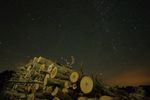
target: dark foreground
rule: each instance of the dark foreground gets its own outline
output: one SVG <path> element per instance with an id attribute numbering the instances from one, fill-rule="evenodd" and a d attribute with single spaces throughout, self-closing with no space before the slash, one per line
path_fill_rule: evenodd
<path id="1" fill-rule="evenodd" d="M 36 56 L 35 58 L 25 65 L 21 66 L 20 65 L 18 69 L 16 72 L 12 71 L 5 71 L 1 73 L 0 74 L 0 92 L 1 100 L 150 100 L 150 87 L 149 85 L 141 86 L 135 86 L 137 87 L 131 86 L 122 87 L 118 86 L 112 87 L 105 84 L 100 80 L 99 76 L 91 76 L 81 71 L 77 71 L 70 66 L 74 63 L 72 62 L 66 65 L 63 65 L 45 58 L 41 57 L 37 58 Z"/>

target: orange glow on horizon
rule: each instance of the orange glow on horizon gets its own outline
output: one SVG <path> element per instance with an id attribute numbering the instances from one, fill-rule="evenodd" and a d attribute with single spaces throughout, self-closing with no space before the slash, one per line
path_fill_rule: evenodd
<path id="1" fill-rule="evenodd" d="M 150 78 L 146 71 L 129 71 L 131 72 L 126 72 L 119 75 L 114 78 L 110 79 L 112 80 L 107 80 L 106 82 L 111 85 L 125 85 L 123 86 L 132 85 L 150 85 Z"/>

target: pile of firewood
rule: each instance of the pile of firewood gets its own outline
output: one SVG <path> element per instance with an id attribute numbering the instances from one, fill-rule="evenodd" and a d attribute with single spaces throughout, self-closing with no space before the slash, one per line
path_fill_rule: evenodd
<path id="1" fill-rule="evenodd" d="M 96 78 L 92 76 L 86 74 L 81 71 L 76 70 L 69 66 L 60 64 L 57 62 L 41 57 L 38 58 L 36 57 L 27 64 L 18 68 L 15 75 L 13 76 L 9 82 L 6 93 L 7 98 L 11 100 L 112 100 L 113 93 L 109 91 L 105 85 L 96 77 Z"/>

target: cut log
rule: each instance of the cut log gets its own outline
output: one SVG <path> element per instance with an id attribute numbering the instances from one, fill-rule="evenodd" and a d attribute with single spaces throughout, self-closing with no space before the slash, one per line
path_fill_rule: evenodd
<path id="1" fill-rule="evenodd" d="M 72 86 L 72 85 L 70 81 L 65 81 L 64 87 L 67 88 L 73 87 Z"/>
<path id="2" fill-rule="evenodd" d="M 52 63 L 52 64 L 48 66 L 47 71 L 50 72 L 51 72 L 54 67 L 55 67 L 54 63 Z"/>
<path id="3" fill-rule="evenodd" d="M 77 84 L 73 84 L 72 86 L 73 90 L 77 89 Z"/>
<path id="4" fill-rule="evenodd" d="M 39 72 L 42 74 L 50 74 L 50 72 L 43 70 Z"/>
<path id="5" fill-rule="evenodd" d="M 45 78 L 44 79 L 44 86 L 46 86 L 49 78 L 50 78 L 49 74 L 46 74 Z"/>
<path id="6" fill-rule="evenodd" d="M 56 86 L 54 90 L 51 94 L 52 96 L 56 96 L 59 91 L 59 88 L 57 87 Z"/>
<path id="7" fill-rule="evenodd" d="M 31 90 L 32 86 L 31 84 L 27 86 L 27 91 L 30 92 L 31 92 L 32 88 Z"/>
<path id="8" fill-rule="evenodd" d="M 33 69 L 38 72 L 42 71 L 43 69 L 44 71 L 45 65 L 45 64 L 34 63 L 33 65 Z"/>
<path id="9" fill-rule="evenodd" d="M 31 76 L 31 70 L 29 71 L 27 71 L 26 76 L 25 74 L 24 78 L 30 78 Z"/>
<path id="10" fill-rule="evenodd" d="M 53 86 L 46 86 L 45 91 L 44 92 L 48 94 L 51 94 L 53 90 Z"/>
<path id="11" fill-rule="evenodd" d="M 68 88 L 63 88 L 62 91 L 64 93 L 68 93 L 69 92 Z"/>
<path id="12" fill-rule="evenodd" d="M 21 72 L 16 72 L 16 74 L 12 76 L 15 76 L 12 78 L 16 78 L 20 76 L 24 76 L 28 73 L 24 71 L 19 71 Z"/>
<path id="13" fill-rule="evenodd" d="M 47 75 L 44 80 L 44 85 L 47 86 L 45 85 L 49 86 L 53 86 L 52 85 L 58 86 L 62 88 L 64 87 L 68 87 L 68 84 L 66 80 L 54 79 L 49 78 L 49 75 Z"/>
<path id="14" fill-rule="evenodd" d="M 40 84 L 36 83 L 37 84 L 33 84 L 31 88 L 32 93 L 34 93 L 40 88 Z"/>
<path id="15" fill-rule="evenodd" d="M 72 97 L 77 96 L 77 93 L 71 89 L 65 88 L 64 89 L 63 87 L 62 92 L 71 96 Z"/>
<path id="16" fill-rule="evenodd" d="M 34 57 L 32 64 L 33 62 L 33 64 L 37 63 L 38 59 L 37 57 Z"/>
<path id="17" fill-rule="evenodd" d="M 51 65 L 53 62 L 53 61 L 47 59 L 42 57 L 39 57 L 37 62 L 41 64 L 45 64 L 47 66 Z"/>
<path id="18" fill-rule="evenodd" d="M 45 82 L 43 82 L 46 75 L 47 74 L 36 73 L 31 77 L 35 77 L 34 76 L 36 77 L 31 79 L 33 80 L 37 80 L 43 83 Z"/>
<path id="19" fill-rule="evenodd" d="M 69 78 L 70 77 L 64 74 L 65 70 L 64 73 L 62 69 L 60 72 L 60 69 L 59 71 L 57 67 L 54 67 L 51 72 L 50 74 L 51 78 L 57 78 L 65 80 L 68 80 Z M 63 73 L 63 74 L 62 75 L 62 73 Z"/>
<path id="20" fill-rule="evenodd" d="M 80 87 L 81 91 L 85 94 L 87 94 L 91 92 L 92 92 L 93 88 L 93 79 L 89 76 L 83 76 L 80 82 Z"/>
<path id="21" fill-rule="evenodd" d="M 50 74 L 51 74 L 52 69 L 54 68 L 54 64 L 53 64 L 49 65 L 49 66 L 42 70 L 41 69 L 41 73 Z"/>
<path id="22" fill-rule="evenodd" d="M 6 91 L 6 94 L 10 94 L 9 95 L 21 98 L 26 98 L 27 95 L 23 93 L 19 93 L 15 92 Z"/>
<path id="23" fill-rule="evenodd" d="M 31 65 L 27 67 L 26 74 L 24 77 L 25 78 L 30 78 L 32 74 L 33 69 L 33 65 Z"/>
<path id="24" fill-rule="evenodd" d="M 28 94 L 27 96 L 27 100 L 35 100 L 35 96 L 33 92 L 32 94 Z"/>
<path id="25" fill-rule="evenodd" d="M 70 81 L 73 83 L 75 83 L 79 80 L 80 76 L 79 72 L 75 71 L 71 73 L 70 77 Z"/>
<path id="26" fill-rule="evenodd" d="M 66 93 L 63 92 L 63 91 L 59 89 L 56 96 L 58 97 L 62 100 L 72 100 L 71 96 L 70 96 Z"/>
<path id="27" fill-rule="evenodd" d="M 80 96 L 80 98 L 79 96 L 77 100 L 87 100 L 87 97 Z"/>
<path id="28" fill-rule="evenodd" d="M 72 69 L 62 66 L 59 65 L 55 63 L 55 65 L 54 62 L 45 58 L 41 57 L 39 57 L 38 62 L 38 63 L 43 64 L 47 65 L 45 66 L 50 66 L 51 64 L 51 68 L 53 66 L 57 67 L 58 72 L 64 74 L 68 74 L 69 72 L 69 75 L 72 71 Z M 52 65 L 53 63 L 54 65 Z"/>
<path id="29" fill-rule="evenodd" d="M 28 65 L 27 72 L 32 70 L 33 66 L 34 65 L 30 65 L 29 67 Z"/>
<path id="30" fill-rule="evenodd" d="M 16 91 L 20 93 L 24 93 L 28 91 L 26 89 L 22 87 L 23 88 L 17 88 Z"/>
<path id="31" fill-rule="evenodd" d="M 43 81 L 43 80 L 45 76 L 45 74 L 41 74 L 40 72 L 35 71 L 33 72 L 32 73 L 32 74 L 30 78 L 28 79 L 31 80 Z"/>
<path id="32" fill-rule="evenodd" d="M 58 72 L 59 72 L 66 75 L 70 75 L 74 70 L 70 68 L 64 66 L 60 66 L 56 64 L 55 66 L 58 68 Z"/>
<path id="33" fill-rule="evenodd" d="M 42 64 L 39 70 L 39 71 L 43 71 L 45 68 L 46 67 L 45 64 Z"/>
<path id="34" fill-rule="evenodd" d="M 66 86 L 66 84 L 64 84 L 68 82 L 65 80 L 53 79 L 48 79 L 47 86 L 54 85 L 58 86 L 62 88 L 64 87 L 68 88 L 68 83 Z"/>
<path id="35" fill-rule="evenodd" d="M 28 86 L 20 85 L 19 84 L 17 85 L 16 86 L 14 90 L 16 90 L 20 93 L 28 92 Z"/>
<path id="36" fill-rule="evenodd" d="M 109 96 L 102 96 L 98 99 L 101 100 L 113 100 L 113 98 Z"/>
<path id="37" fill-rule="evenodd" d="M 42 100 L 44 99 L 45 100 L 46 98 L 44 93 L 40 92 L 41 93 L 38 92 L 36 93 L 35 94 L 35 98 L 38 98 L 38 99 L 39 100 L 43 99 Z M 36 99 L 34 99 L 36 100 L 38 100 Z"/>

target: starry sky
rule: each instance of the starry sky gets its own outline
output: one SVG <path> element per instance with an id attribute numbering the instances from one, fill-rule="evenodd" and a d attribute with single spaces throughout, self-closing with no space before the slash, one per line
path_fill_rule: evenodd
<path id="1" fill-rule="evenodd" d="M 150 39 L 149 35 L 150 31 L 150 5 L 149 7 L 150 1 L 148 0 L 1 0 L 0 3 L 0 71 L 9 70 L 14 70 L 17 65 L 25 63 L 30 59 L 36 56 L 42 56 L 56 60 L 61 62 L 65 62 L 65 59 L 70 59 L 70 56 L 74 56 L 76 59 L 76 63 L 73 67 L 76 69 L 80 69 L 82 67 L 85 72 L 90 73 L 102 73 L 102 75 L 107 82 L 113 84 L 150 84 L 149 74 L 150 68 Z"/>

